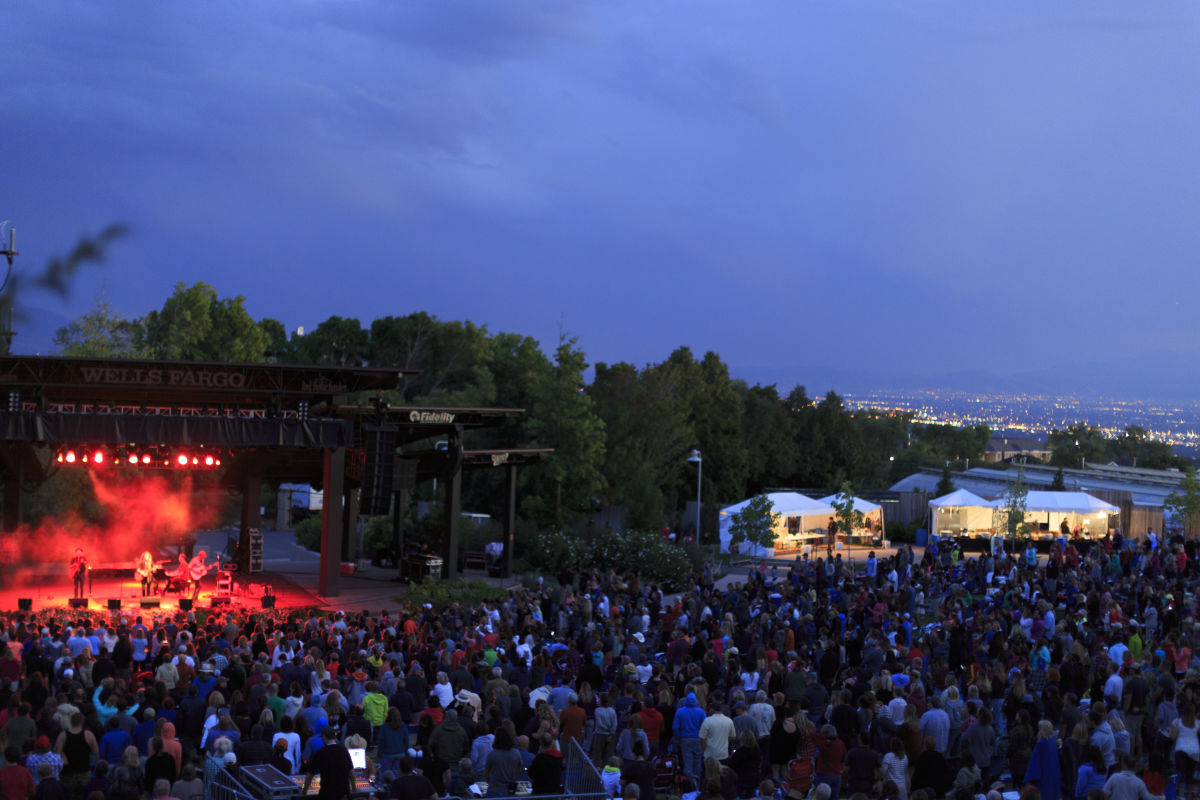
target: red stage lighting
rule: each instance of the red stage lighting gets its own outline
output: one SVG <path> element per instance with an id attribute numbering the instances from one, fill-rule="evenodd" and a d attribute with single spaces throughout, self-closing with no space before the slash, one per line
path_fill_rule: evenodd
<path id="1" fill-rule="evenodd" d="M 130 454 L 128 457 L 128 463 L 135 465 L 138 463 L 138 456 L 135 454 Z"/>
<path id="2" fill-rule="evenodd" d="M 177 462 L 179 466 L 188 466 L 188 456 L 185 454 L 181 454 L 177 456 Z"/>
<path id="3" fill-rule="evenodd" d="M 65 459 L 66 463 L 72 464 L 76 462 L 77 458 L 75 452 L 72 450 L 66 452 Z"/>
<path id="4" fill-rule="evenodd" d="M 192 465 L 198 465 L 199 461 L 198 457 L 193 456 L 191 460 Z"/>
<path id="5" fill-rule="evenodd" d="M 105 460 L 105 456 L 103 451 L 95 451 L 92 455 L 91 459 L 93 464 L 103 464 Z"/>
<path id="6" fill-rule="evenodd" d="M 210 467 L 214 465 L 214 460 L 213 456 L 209 455 L 205 457 L 204 462 L 205 466 L 210 466 Z"/>
<path id="7" fill-rule="evenodd" d="M 145 454 L 141 456 L 141 462 L 144 464 L 149 464 L 151 460 L 151 456 L 149 454 Z"/>

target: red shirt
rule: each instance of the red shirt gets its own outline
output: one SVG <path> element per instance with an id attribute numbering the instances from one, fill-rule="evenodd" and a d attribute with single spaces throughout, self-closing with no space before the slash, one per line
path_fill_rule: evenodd
<path id="1" fill-rule="evenodd" d="M 22 766 L 14 764 L 0 768 L 0 796 L 5 800 L 26 800 L 34 795 L 34 785 L 32 776 L 28 769 Z"/>
<path id="2" fill-rule="evenodd" d="M 845 744 L 839 739 L 827 739 L 818 732 L 813 735 L 813 739 L 817 746 L 817 754 L 815 766 L 815 772 L 820 775 L 837 776 L 841 775 L 844 767 L 846 752 Z"/>
<path id="3" fill-rule="evenodd" d="M 643 729 L 648 741 L 653 744 L 659 741 L 662 728 L 664 724 L 664 719 L 661 713 L 655 707 L 644 707 L 639 713 L 643 723 Z"/>

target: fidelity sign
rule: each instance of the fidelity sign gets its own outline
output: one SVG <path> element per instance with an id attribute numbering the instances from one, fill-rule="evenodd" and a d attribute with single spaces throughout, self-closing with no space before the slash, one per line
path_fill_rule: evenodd
<path id="1" fill-rule="evenodd" d="M 444 412 L 420 411 L 414 410 L 409 413 L 409 422 L 427 424 L 449 424 L 453 422 L 456 416 L 454 413 Z"/>
<path id="2" fill-rule="evenodd" d="M 239 389 L 246 385 L 246 376 L 243 372 L 232 370 L 141 367 L 111 367 L 79 366 L 83 382 L 90 384 L 183 387 L 197 387 Z"/>

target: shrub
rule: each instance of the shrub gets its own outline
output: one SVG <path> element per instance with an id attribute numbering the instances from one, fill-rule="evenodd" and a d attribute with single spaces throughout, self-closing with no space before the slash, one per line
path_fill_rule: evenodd
<path id="1" fill-rule="evenodd" d="M 295 526 L 296 543 L 312 551 L 320 551 L 322 519 L 321 514 L 314 514 L 307 517 Z"/>
<path id="2" fill-rule="evenodd" d="M 663 538 L 659 533 L 647 531 L 596 532 L 588 539 L 561 531 L 545 531 L 538 536 L 535 548 L 527 554 L 531 562 L 546 572 L 555 573 L 565 567 L 574 570 L 595 568 L 605 571 L 611 569 L 623 575 L 636 575 L 647 581 L 661 583 L 673 588 L 682 587 L 690 564 L 689 555 L 682 548 Z"/>
<path id="3" fill-rule="evenodd" d="M 421 583 L 409 583 L 409 590 L 402 600 L 414 606 L 421 606 L 427 603 L 438 611 L 454 603 L 467 607 L 478 607 L 481 603 L 500 600 L 506 590 L 481 579 L 457 579 L 449 583 L 427 576 Z"/>

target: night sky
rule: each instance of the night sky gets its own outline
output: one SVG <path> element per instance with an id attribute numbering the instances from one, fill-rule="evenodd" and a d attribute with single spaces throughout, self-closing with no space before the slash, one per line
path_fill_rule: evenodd
<path id="1" fill-rule="evenodd" d="M 929 378 L 972 369 L 1003 377 L 1035 369 L 1066 376 L 1105 363 L 1195 362 L 1200 264 L 1200 5 L 1193 2 L 678 2 L 414 1 L 364 2 L 88 2 L 9 2 L 0 21 L 0 217 L 17 225 L 20 270 L 32 272 L 112 221 L 131 226 L 103 266 L 78 279 L 69 300 L 24 294 L 16 351 L 49 353 L 53 329 L 88 309 L 99 292 L 126 317 L 160 308 L 176 282 L 208 281 L 224 296 L 244 295 L 249 313 L 309 329 L 332 314 L 370 319 L 422 310 L 533 336 L 552 350 L 562 325 L 594 361 L 656 362 L 681 345 L 718 352 L 737 376 L 789 385 L 832 375 Z"/>

